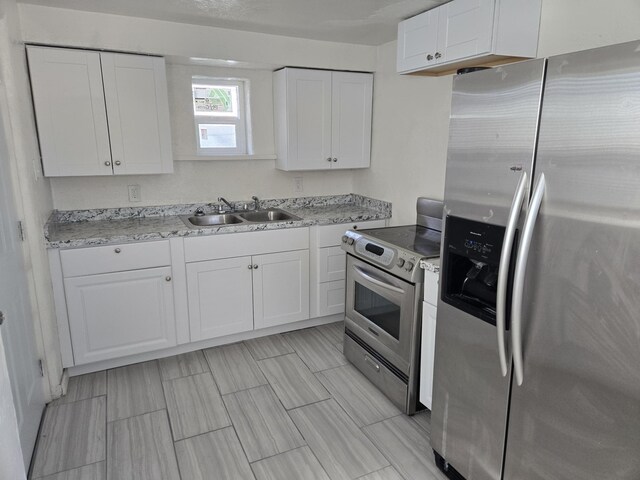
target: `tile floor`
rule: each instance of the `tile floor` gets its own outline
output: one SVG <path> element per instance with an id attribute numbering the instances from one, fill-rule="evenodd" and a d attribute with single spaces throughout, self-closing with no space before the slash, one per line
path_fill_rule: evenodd
<path id="1" fill-rule="evenodd" d="M 342 326 L 340 322 L 332 324 L 233 344 L 72 378 L 66 396 L 52 403 L 47 407 L 32 470 L 32 479 L 59 480 L 307 480 L 445 480 L 436 468 L 429 442 L 430 419 L 428 410 L 410 418 L 403 414 L 342 356 Z"/>

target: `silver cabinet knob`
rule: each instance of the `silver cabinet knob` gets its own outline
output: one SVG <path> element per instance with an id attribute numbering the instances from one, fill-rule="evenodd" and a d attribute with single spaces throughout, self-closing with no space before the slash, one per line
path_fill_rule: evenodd
<path id="1" fill-rule="evenodd" d="M 114 252 L 117 254 L 121 253 L 121 249 L 119 248 L 115 248 Z"/>
<path id="2" fill-rule="evenodd" d="M 116 166 L 120 166 L 121 165 L 121 161 L 117 160 L 114 162 Z"/>
<path id="3" fill-rule="evenodd" d="M 248 269 L 253 269 L 253 265 L 248 265 Z"/>
<path id="4" fill-rule="evenodd" d="M 333 161 L 332 160 L 331 156 L 330 158 L 329 156 L 326 160 L 329 162 Z"/>
<path id="5" fill-rule="evenodd" d="M 338 159 L 334 157 L 332 160 L 335 164 L 338 160 Z"/>
<path id="6" fill-rule="evenodd" d="M 438 52 L 435 53 L 435 58 L 438 59 L 442 57 L 442 55 Z"/>
<path id="7" fill-rule="evenodd" d="M 259 266 L 256 264 L 254 264 L 253 267 L 253 269 L 258 269 Z"/>
<path id="8" fill-rule="evenodd" d="M 171 276 L 166 276 L 165 279 L 167 282 L 170 282 L 172 278 Z"/>
<path id="9" fill-rule="evenodd" d="M 428 54 L 427 53 L 426 59 L 429 61 L 433 60 L 434 57 L 432 56 L 434 55 Z"/>
<path id="10" fill-rule="evenodd" d="M 104 162 L 105 166 L 111 166 L 111 162 L 110 161 L 106 161 Z"/>

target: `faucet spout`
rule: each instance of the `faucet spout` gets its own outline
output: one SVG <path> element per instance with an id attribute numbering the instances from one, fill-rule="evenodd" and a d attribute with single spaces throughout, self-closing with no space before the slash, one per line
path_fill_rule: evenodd
<path id="1" fill-rule="evenodd" d="M 219 197 L 218 200 L 219 202 L 223 202 L 225 204 L 229 207 L 230 211 L 235 211 L 235 207 L 229 202 L 224 198 L 223 197 Z"/>
<path id="2" fill-rule="evenodd" d="M 255 210 L 259 210 L 260 206 L 259 200 L 257 196 L 253 196 L 251 197 L 254 202 L 254 208 Z"/>

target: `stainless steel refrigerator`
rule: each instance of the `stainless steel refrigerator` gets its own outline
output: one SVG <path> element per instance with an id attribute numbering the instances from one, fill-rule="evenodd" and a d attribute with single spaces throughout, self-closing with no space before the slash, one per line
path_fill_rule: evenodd
<path id="1" fill-rule="evenodd" d="M 640 479 L 640 41 L 531 61 L 457 76 L 454 81 L 445 192 L 445 215 L 440 294 L 438 308 L 431 440 L 437 462 L 450 478 L 505 480 L 553 479 L 564 480 Z"/>

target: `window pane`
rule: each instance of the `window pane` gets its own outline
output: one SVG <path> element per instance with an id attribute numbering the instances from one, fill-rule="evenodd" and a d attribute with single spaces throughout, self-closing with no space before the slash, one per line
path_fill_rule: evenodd
<path id="1" fill-rule="evenodd" d="M 197 115 L 234 117 L 238 117 L 238 86 L 194 85 L 193 85 L 193 91 L 194 113 Z"/>
<path id="2" fill-rule="evenodd" d="M 236 133 L 236 126 L 232 124 L 198 124 L 200 148 L 237 148 Z"/>

